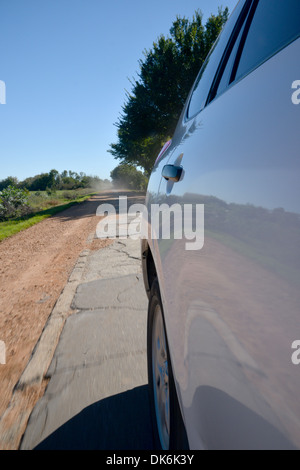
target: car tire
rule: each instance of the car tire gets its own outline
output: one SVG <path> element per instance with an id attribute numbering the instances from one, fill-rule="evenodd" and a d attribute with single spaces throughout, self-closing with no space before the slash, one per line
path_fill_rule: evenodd
<path id="1" fill-rule="evenodd" d="M 171 363 L 165 325 L 163 310 L 157 277 L 152 284 L 149 301 L 148 313 L 147 340 L 148 378 L 149 384 L 150 404 L 153 432 L 153 441 L 155 449 L 164 450 L 173 450 L 177 449 L 188 450 L 188 441 L 178 401 Z"/>

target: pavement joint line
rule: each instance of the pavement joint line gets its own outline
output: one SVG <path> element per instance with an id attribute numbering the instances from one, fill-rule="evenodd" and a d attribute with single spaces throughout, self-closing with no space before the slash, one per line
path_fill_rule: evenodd
<path id="1" fill-rule="evenodd" d="M 108 306 L 102 307 L 104 306 L 98 307 L 84 308 L 76 307 L 76 311 L 72 309 L 74 313 L 92 312 L 97 311 L 101 312 L 113 311 L 122 310 L 124 307 L 124 306 L 118 305 L 119 306 Z M 130 310 L 134 311 L 138 311 L 143 312 L 144 310 L 143 308 L 133 307 L 132 306 L 128 307 L 125 306 L 126 307 L 125 308 L 130 308 Z"/>
<path id="2" fill-rule="evenodd" d="M 130 351 L 126 352 L 127 351 L 118 352 L 110 354 L 103 355 L 99 357 L 95 360 L 90 362 L 86 362 L 81 364 L 76 364 L 72 366 L 66 367 L 61 368 L 56 366 L 54 368 L 56 375 L 61 375 L 67 372 L 73 372 L 85 369 L 88 369 L 103 365 L 103 364 L 112 360 L 117 359 L 129 357 L 137 357 L 143 355 L 147 352 L 146 348 L 144 349 L 138 349 L 134 351 Z M 46 378 L 51 378 L 53 374 L 49 374 Z M 70 383 L 73 379 L 73 377 L 70 377 Z M 51 395 L 55 397 L 55 394 Z"/>

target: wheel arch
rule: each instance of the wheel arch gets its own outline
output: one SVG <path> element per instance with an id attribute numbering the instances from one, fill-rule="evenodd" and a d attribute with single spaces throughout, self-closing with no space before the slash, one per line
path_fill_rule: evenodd
<path id="1" fill-rule="evenodd" d="M 157 272 L 152 252 L 147 240 L 142 240 L 141 251 L 142 266 L 143 276 L 145 288 L 148 298 L 150 298 L 150 294 L 152 285 L 154 280 L 157 276 Z"/>

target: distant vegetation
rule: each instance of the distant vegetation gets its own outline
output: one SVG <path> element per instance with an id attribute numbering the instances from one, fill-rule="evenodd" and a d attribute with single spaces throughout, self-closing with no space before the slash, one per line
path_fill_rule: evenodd
<path id="1" fill-rule="evenodd" d="M 66 209 L 72 205 L 83 201 L 99 191 L 112 188 L 112 183 L 108 179 L 103 180 L 96 176 L 88 176 L 84 173 L 78 173 L 71 171 L 64 171 L 61 173 L 54 169 L 47 173 L 39 174 L 21 181 L 14 177 L 8 177 L 0 181 L 0 241 L 16 233 L 37 223 L 46 218 Z"/>
<path id="2" fill-rule="evenodd" d="M 70 207 L 75 204 L 80 203 L 91 197 L 94 193 L 89 189 L 63 190 L 31 192 L 25 189 L 21 189 L 11 185 L 0 191 L 0 241 L 10 236 L 62 211 Z"/>
<path id="3" fill-rule="evenodd" d="M 102 180 L 97 176 L 89 176 L 82 172 L 78 173 L 66 170 L 60 173 L 57 170 L 53 169 L 48 173 L 44 173 L 33 176 L 21 181 L 14 177 L 10 176 L 0 181 L 0 191 L 1 191 L 9 186 L 13 186 L 20 189 L 25 189 L 29 191 L 46 191 L 50 192 L 56 190 L 92 189 L 96 191 L 100 190 L 109 189 L 111 186 L 111 182 L 106 179 Z"/>

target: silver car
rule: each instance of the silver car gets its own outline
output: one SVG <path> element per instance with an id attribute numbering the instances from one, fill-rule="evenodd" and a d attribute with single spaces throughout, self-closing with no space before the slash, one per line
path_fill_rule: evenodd
<path id="1" fill-rule="evenodd" d="M 157 158 L 148 186 L 144 221 L 147 225 L 147 234 L 142 241 L 142 252 L 144 281 L 149 300 L 148 323 L 148 368 L 151 406 L 156 446 L 165 449 L 296 449 L 300 447 L 300 118 L 300 0 L 241 0 L 237 5 L 201 70 L 190 93 L 173 137 Z"/>

